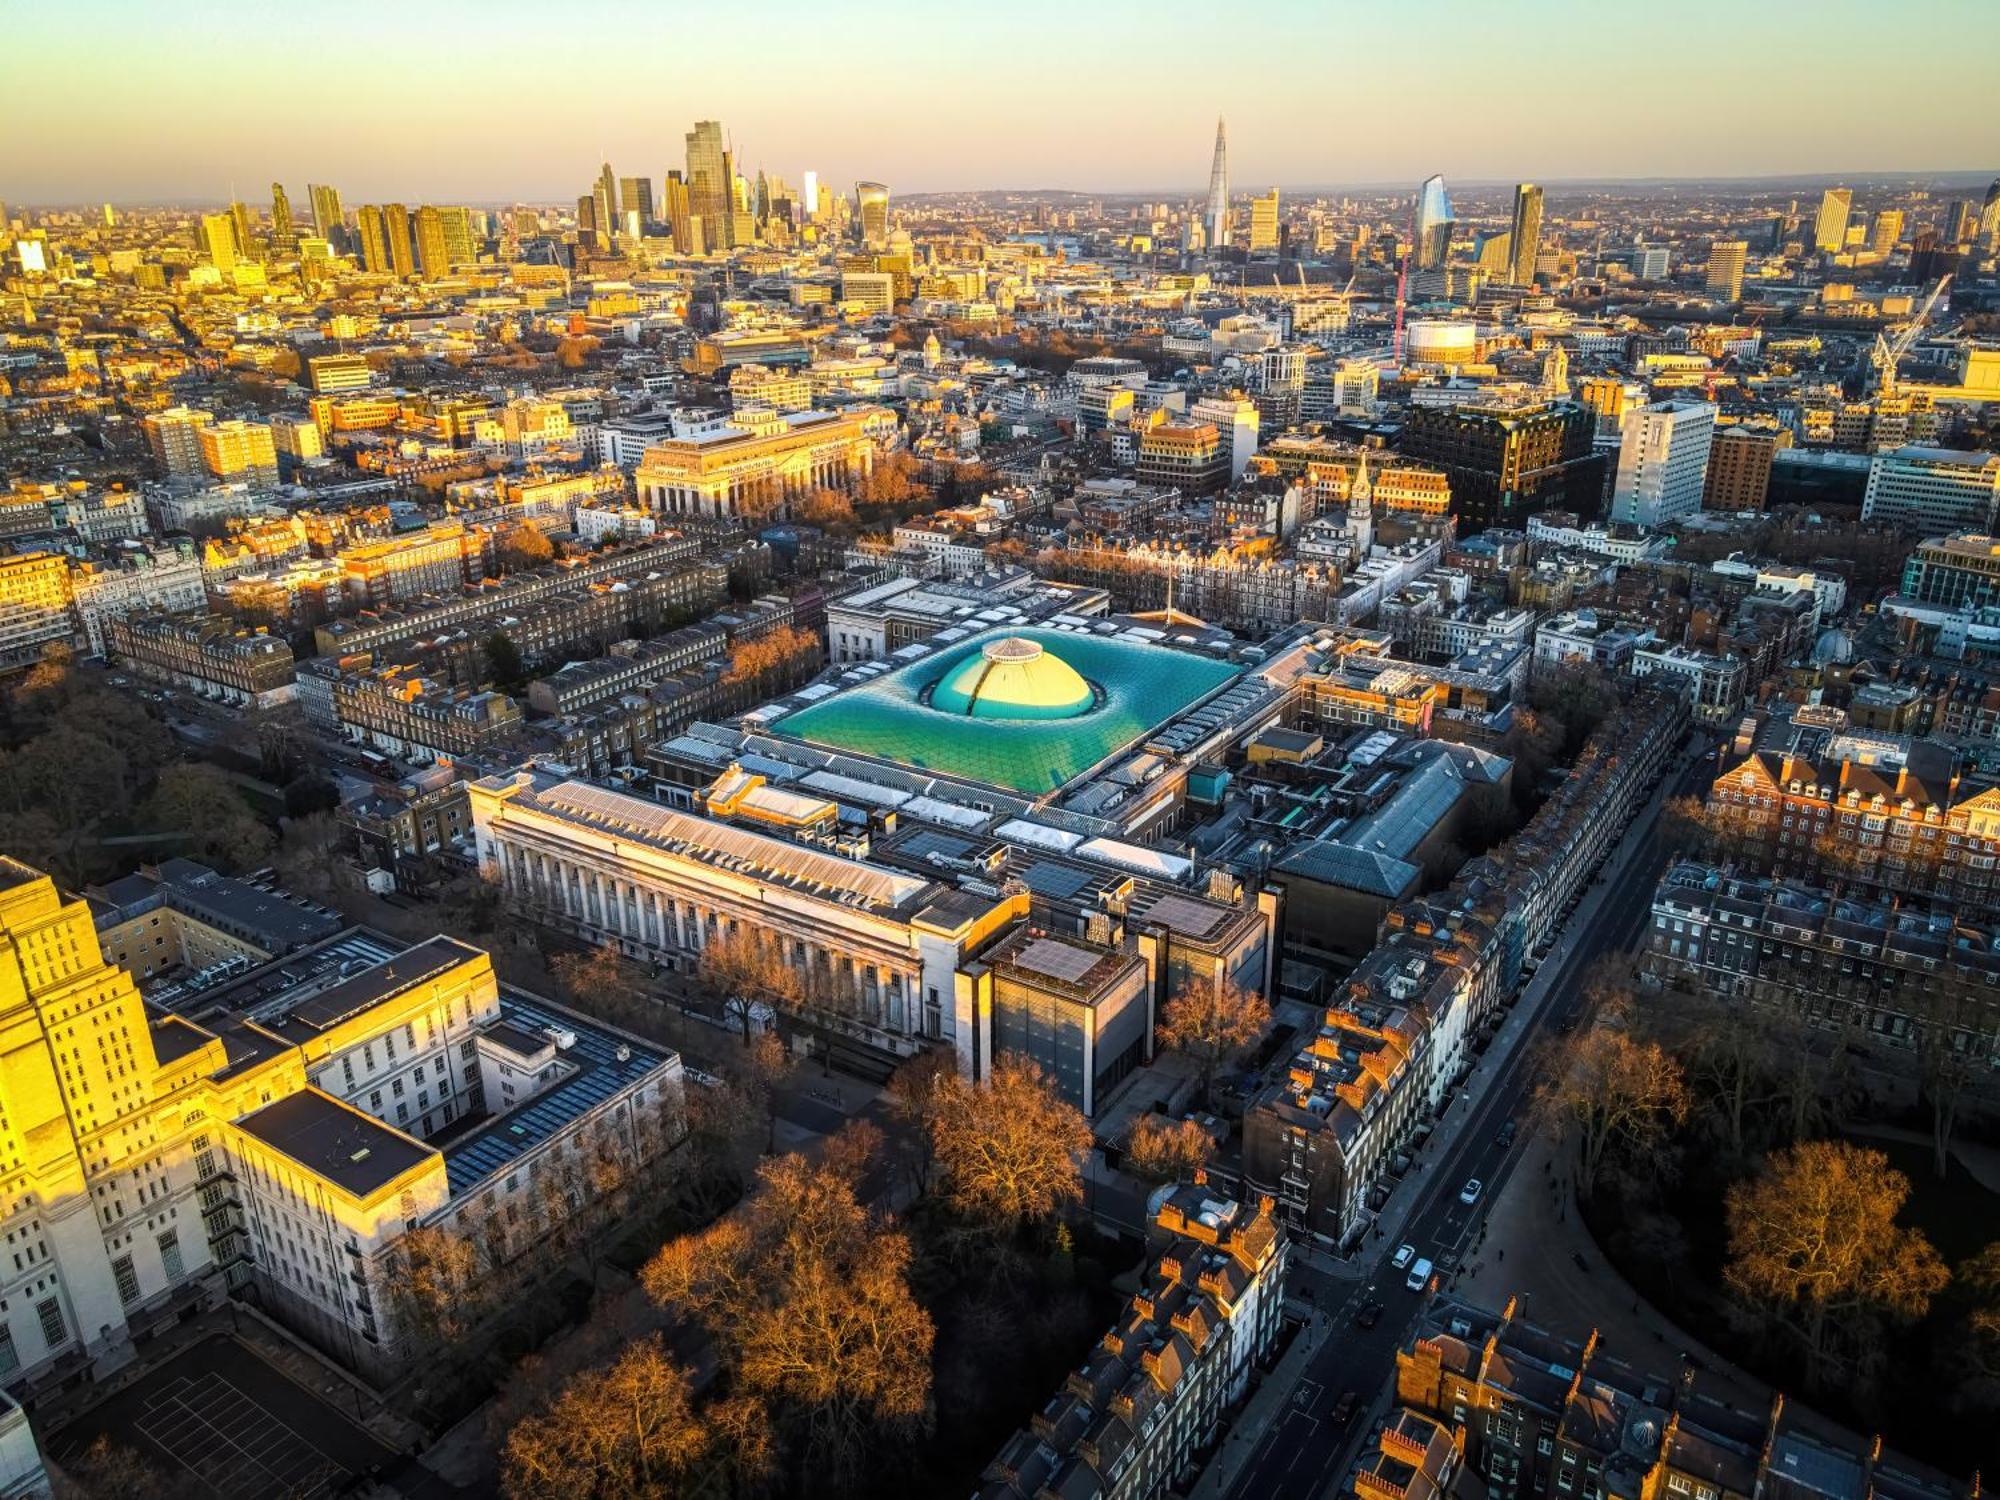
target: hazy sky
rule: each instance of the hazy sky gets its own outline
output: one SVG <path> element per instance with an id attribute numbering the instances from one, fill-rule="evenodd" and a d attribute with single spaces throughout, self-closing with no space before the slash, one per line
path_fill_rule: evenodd
<path id="1" fill-rule="evenodd" d="M 262 195 L 281 178 L 301 205 L 308 180 L 334 183 L 348 200 L 481 201 L 575 197 L 606 155 L 621 173 L 660 175 L 682 162 L 682 134 L 696 117 L 722 120 L 745 168 L 842 185 L 869 176 L 905 193 L 959 187 L 1056 187 L 1193 196 L 1204 189 L 1216 113 L 1228 116 L 1236 186 L 1468 179 L 1851 173 L 2000 168 L 2000 0 L 1659 0 L 1641 5 L 1592 0 L 1021 0 L 978 6 L 879 0 L 478 0 L 345 0 L 312 6 L 269 0 L 0 0 L 0 199 L 15 202 L 152 201 Z"/>

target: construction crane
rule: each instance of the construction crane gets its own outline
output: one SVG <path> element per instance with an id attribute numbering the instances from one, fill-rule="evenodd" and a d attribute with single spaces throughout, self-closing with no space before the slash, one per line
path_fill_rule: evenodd
<path id="1" fill-rule="evenodd" d="M 1890 396 L 1895 390 L 1900 360 L 1914 344 L 1952 278 L 1949 273 L 1940 279 L 1921 303 L 1911 320 L 1892 340 L 1886 330 L 1878 333 L 1870 353 L 1874 387 L 1877 394 Z"/>

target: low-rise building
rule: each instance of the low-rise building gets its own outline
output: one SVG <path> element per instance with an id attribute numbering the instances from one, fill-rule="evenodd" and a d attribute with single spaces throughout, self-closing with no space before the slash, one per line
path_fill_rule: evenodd
<path id="1" fill-rule="evenodd" d="M 192 614 L 206 605 L 204 570 L 191 545 L 184 541 L 146 544 L 132 541 L 111 549 L 103 558 L 71 564 L 69 581 L 72 613 L 87 655 L 103 655 L 107 644 L 106 622 L 143 610 Z"/>
<path id="2" fill-rule="evenodd" d="M 490 754 L 521 722 L 520 706 L 503 693 L 446 687 L 404 667 L 386 666 L 344 673 L 332 684 L 333 711 L 343 731 L 354 741 L 401 758 L 446 761 Z"/>
<path id="3" fill-rule="evenodd" d="M 872 472 L 877 451 L 896 431 L 896 418 L 884 408 L 863 406 L 837 412 L 740 410 L 723 429 L 675 437 L 650 447 L 636 474 L 638 500 L 658 514 L 719 520 L 771 516 L 816 488 L 850 489 Z"/>
<path id="4" fill-rule="evenodd" d="M 1252 1367 L 1272 1353 L 1280 1328 L 1290 1244 L 1267 1199 L 1253 1209 L 1223 1196 L 1200 1178 L 1165 1194 L 1152 1220 L 1158 1256 L 1121 1318 L 1027 1427 L 1015 1433 L 981 1474 L 980 1500 L 1043 1500 L 1052 1496 L 1089 1496 L 1099 1500 L 1143 1500 L 1187 1487 L 1219 1432 L 1222 1415 L 1247 1392 Z"/>

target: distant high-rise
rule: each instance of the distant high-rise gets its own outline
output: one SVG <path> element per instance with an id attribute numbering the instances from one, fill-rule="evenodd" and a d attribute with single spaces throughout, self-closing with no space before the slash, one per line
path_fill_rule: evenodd
<path id="1" fill-rule="evenodd" d="M 1455 223 L 1452 207 L 1442 175 L 1432 175 L 1421 185 L 1415 221 L 1415 266 L 1419 271 L 1442 268 L 1448 260 Z"/>
<path id="2" fill-rule="evenodd" d="M 272 196 L 272 210 L 271 219 L 273 244 L 288 249 L 295 246 L 296 241 L 288 196 L 282 184 L 274 181 L 271 186 Z"/>
<path id="3" fill-rule="evenodd" d="M 406 278 L 414 274 L 416 269 L 411 232 L 410 216 L 407 207 L 399 203 L 391 203 L 382 207 L 383 228 L 391 272 L 396 276 Z"/>
<path id="4" fill-rule="evenodd" d="M 448 266 L 468 265 L 476 261 L 475 232 L 472 210 L 463 206 L 447 206 L 438 209 Z"/>
<path id="5" fill-rule="evenodd" d="M 731 188 L 721 124 L 715 121 L 699 121 L 685 136 L 688 199 L 690 215 L 699 220 L 702 239 L 710 248 L 727 247 L 732 215 Z"/>
<path id="6" fill-rule="evenodd" d="M 1669 400 L 1632 408 L 1624 414 L 1610 520 L 1650 529 L 1699 513 L 1718 408 L 1706 402 Z"/>
<path id="7" fill-rule="evenodd" d="M 1733 303 L 1740 300 L 1747 253 L 1747 241 L 1716 241 L 1711 244 L 1707 267 L 1707 290 L 1716 301 Z"/>
<path id="8" fill-rule="evenodd" d="M 358 214 L 358 228 L 362 263 L 365 270 L 372 273 L 389 273 L 392 269 L 382 211 L 376 205 L 363 205 Z"/>
<path id="9" fill-rule="evenodd" d="M 448 272 L 449 258 L 445 240 L 442 215 L 434 205 L 423 205 L 417 211 L 415 218 L 415 242 L 418 261 L 424 280 L 441 280 Z"/>
<path id="10" fill-rule="evenodd" d="M 1977 233 L 1981 215 L 1980 206 L 1970 200 L 1959 200 L 1950 205 L 1945 226 L 1944 237 L 1947 243 L 1956 245 L 1970 242 Z"/>
<path id="11" fill-rule="evenodd" d="M 661 217 L 668 227 L 676 251 L 681 254 L 696 253 L 691 218 L 689 189 L 681 171 L 670 169 L 663 184 L 663 199 L 661 207 Z"/>
<path id="12" fill-rule="evenodd" d="M 238 259 L 235 221 L 230 213 L 202 215 L 199 225 L 201 248 L 216 269 L 226 274 L 232 270 Z"/>
<path id="13" fill-rule="evenodd" d="M 1280 242 L 1279 221 L 1279 190 L 1274 185 L 1265 195 L 1252 199 L 1248 250 L 1253 254 L 1277 251 Z"/>
<path id="14" fill-rule="evenodd" d="M 803 185 L 803 207 L 806 218 L 810 221 L 816 221 L 819 213 L 819 181 L 817 171 L 808 169 L 804 174 Z"/>
<path id="15" fill-rule="evenodd" d="M 1852 206 L 1852 191 L 1844 188 L 1830 188 L 1824 192 L 1815 225 L 1814 242 L 1815 249 L 1824 253 L 1837 253 L 1844 249 L 1848 224 Z"/>
<path id="16" fill-rule="evenodd" d="M 642 232 L 651 227 L 655 221 L 655 211 L 652 178 L 648 177 L 625 177 L 620 179 L 619 193 L 624 222 L 629 224 L 636 214 L 637 229 Z"/>
<path id="17" fill-rule="evenodd" d="M 340 195 L 337 189 L 328 185 L 309 184 L 308 190 L 315 229 L 319 237 L 334 241 L 338 232 L 345 226 Z"/>
<path id="18" fill-rule="evenodd" d="M 1876 213 L 1871 223 L 1869 246 L 1872 253 L 1885 256 L 1891 253 L 1901 241 L 1906 217 L 1901 210 L 1883 209 Z"/>
<path id="19" fill-rule="evenodd" d="M 252 222 L 248 206 L 239 200 L 231 204 L 230 214 L 234 225 L 236 252 L 239 259 L 256 259 L 256 241 L 253 233 Z"/>
<path id="20" fill-rule="evenodd" d="M 1978 221 L 1978 241 L 1983 248 L 1989 251 L 2000 249 L 2000 178 L 1996 178 L 1989 186 L 1985 194 Z"/>
<path id="21" fill-rule="evenodd" d="M 1229 196 L 1226 129 L 1224 119 L 1218 117 L 1207 209 L 1207 240 L 1211 252 L 1228 244 L 1228 218 Z"/>
<path id="22" fill-rule="evenodd" d="M 1523 183 L 1516 187 L 1511 231 L 1512 283 L 1519 286 L 1534 285 L 1543 216 L 1543 191 L 1538 185 Z"/>
<path id="23" fill-rule="evenodd" d="M 856 210 L 862 242 L 868 249 L 879 250 L 886 248 L 888 239 L 889 188 L 884 184 L 872 182 L 856 182 Z"/>

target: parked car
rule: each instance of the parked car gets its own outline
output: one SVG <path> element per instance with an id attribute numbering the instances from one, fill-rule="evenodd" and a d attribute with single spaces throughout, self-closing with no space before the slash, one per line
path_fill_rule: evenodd
<path id="1" fill-rule="evenodd" d="M 1477 1202 L 1483 1190 L 1483 1184 L 1478 1178 L 1468 1180 L 1461 1190 L 1459 1197 L 1462 1204 L 1471 1205 Z"/>
<path id="2" fill-rule="evenodd" d="M 1397 1250 L 1392 1258 L 1392 1266 L 1396 1269 L 1403 1269 L 1409 1266 L 1416 1257 L 1416 1250 L 1413 1244 L 1403 1243 Z"/>
<path id="3" fill-rule="evenodd" d="M 1371 1301 L 1363 1305 L 1356 1313 L 1354 1319 L 1356 1326 L 1365 1329 L 1373 1328 L 1379 1321 L 1383 1310 L 1382 1304 Z"/>
<path id="4" fill-rule="evenodd" d="M 1420 1293 L 1426 1289 L 1433 1271 L 1433 1262 L 1427 1258 L 1417 1260 L 1410 1270 L 1405 1283 L 1408 1290 Z"/>
<path id="5" fill-rule="evenodd" d="M 1354 1390 L 1350 1389 L 1343 1392 L 1336 1402 L 1330 1413 L 1330 1421 L 1337 1426 L 1344 1426 L 1353 1417 L 1358 1401 L 1358 1393 Z"/>

